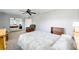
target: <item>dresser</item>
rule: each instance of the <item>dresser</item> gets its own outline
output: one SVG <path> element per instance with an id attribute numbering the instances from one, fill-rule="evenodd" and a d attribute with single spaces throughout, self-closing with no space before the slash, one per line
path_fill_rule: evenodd
<path id="1" fill-rule="evenodd" d="M 0 29 L 0 50 L 5 50 L 6 48 L 6 29 Z"/>

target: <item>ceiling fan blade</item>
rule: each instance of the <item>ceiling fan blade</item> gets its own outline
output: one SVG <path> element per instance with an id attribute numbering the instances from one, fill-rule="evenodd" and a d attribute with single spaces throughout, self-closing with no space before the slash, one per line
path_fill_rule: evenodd
<path id="1" fill-rule="evenodd" d="M 23 13 L 21 14 L 25 14 L 27 13 Z"/>
<path id="2" fill-rule="evenodd" d="M 31 13 L 27 13 L 30 15 L 31 15 Z"/>
<path id="3" fill-rule="evenodd" d="M 18 11 L 24 12 L 26 11 L 20 10 Z"/>
<path id="4" fill-rule="evenodd" d="M 35 12 L 31 12 L 33 14 L 37 14 Z"/>

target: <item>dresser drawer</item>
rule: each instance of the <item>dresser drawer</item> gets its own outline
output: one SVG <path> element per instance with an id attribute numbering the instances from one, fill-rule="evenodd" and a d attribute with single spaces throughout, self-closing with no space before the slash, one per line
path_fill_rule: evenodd
<path id="1" fill-rule="evenodd" d="M 0 50 L 4 50 L 4 42 L 3 37 L 0 37 Z"/>

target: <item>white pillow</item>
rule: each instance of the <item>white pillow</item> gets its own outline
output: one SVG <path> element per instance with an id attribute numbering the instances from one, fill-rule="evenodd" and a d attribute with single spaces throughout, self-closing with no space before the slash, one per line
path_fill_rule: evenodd
<path id="1" fill-rule="evenodd" d="M 55 44 L 50 48 L 52 48 L 56 50 L 66 50 L 73 49 L 73 47 L 70 41 L 72 41 L 71 37 L 68 35 L 63 35 L 65 34 L 61 35 L 62 36 L 58 39 L 60 40 L 57 40 Z"/>

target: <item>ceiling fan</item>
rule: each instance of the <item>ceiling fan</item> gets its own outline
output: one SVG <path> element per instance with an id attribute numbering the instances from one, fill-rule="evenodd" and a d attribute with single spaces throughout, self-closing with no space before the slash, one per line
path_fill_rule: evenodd
<path id="1" fill-rule="evenodd" d="M 34 12 L 31 11 L 33 10 L 28 9 L 25 11 L 19 10 L 24 13 L 21 14 L 29 14 L 31 16 L 33 14 L 37 14 Z"/>

